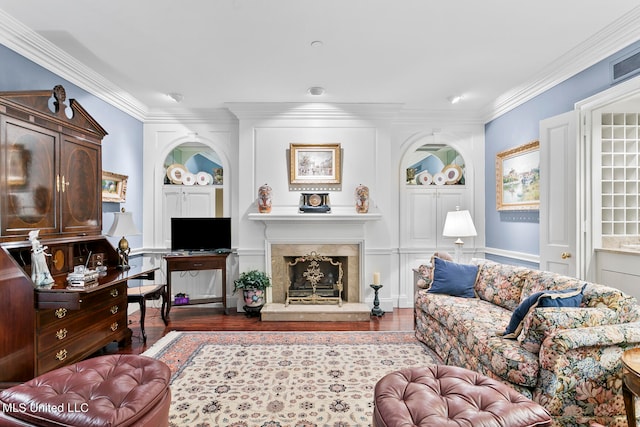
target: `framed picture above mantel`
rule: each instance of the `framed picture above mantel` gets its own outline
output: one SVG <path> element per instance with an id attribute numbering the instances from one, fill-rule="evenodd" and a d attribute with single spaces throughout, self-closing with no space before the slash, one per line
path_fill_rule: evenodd
<path id="1" fill-rule="evenodd" d="M 540 162 L 539 141 L 536 140 L 514 148 L 497 153 L 496 158 L 496 206 L 498 211 L 519 210 L 538 210 L 540 202 Z"/>
<path id="2" fill-rule="evenodd" d="M 341 184 L 341 145 L 338 143 L 316 144 L 302 144 L 290 143 L 290 184 Z"/>

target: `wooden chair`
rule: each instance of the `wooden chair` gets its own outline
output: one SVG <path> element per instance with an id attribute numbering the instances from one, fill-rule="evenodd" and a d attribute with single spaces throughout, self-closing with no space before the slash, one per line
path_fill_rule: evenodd
<path id="1" fill-rule="evenodd" d="M 128 303 L 139 303 L 140 307 L 140 321 L 142 337 L 145 344 L 147 339 L 144 325 L 146 310 L 146 300 L 156 300 L 161 299 L 161 316 L 165 326 L 168 324 L 166 313 L 167 305 L 167 288 L 166 284 L 151 284 L 153 285 L 136 286 L 127 288 Z"/>

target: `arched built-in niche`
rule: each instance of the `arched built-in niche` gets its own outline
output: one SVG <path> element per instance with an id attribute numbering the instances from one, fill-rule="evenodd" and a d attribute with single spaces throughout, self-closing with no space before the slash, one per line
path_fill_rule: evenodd
<path id="1" fill-rule="evenodd" d="M 412 152 L 407 153 L 407 157 L 405 161 L 406 171 L 405 183 L 408 185 L 465 185 L 466 176 L 466 167 L 464 159 L 456 149 L 446 144 L 427 143 L 418 147 Z"/>
<path id="2" fill-rule="evenodd" d="M 454 239 L 442 237 L 442 232 L 446 213 L 457 208 L 470 210 L 472 217 L 474 212 L 473 199 L 473 166 L 467 159 L 473 158 L 468 148 L 450 136 L 451 141 L 440 135 L 417 134 L 406 142 L 407 149 L 401 158 L 400 173 L 400 246 L 402 251 L 432 253 L 436 250 L 454 250 Z M 466 239 L 465 247 L 473 247 L 472 239 Z"/>
<path id="3" fill-rule="evenodd" d="M 209 141 L 200 138 L 196 141 L 192 138 L 182 138 L 174 141 L 166 147 L 164 151 L 158 153 L 154 174 L 158 197 L 154 210 L 158 245 L 169 249 L 171 240 L 171 217 L 224 217 L 230 215 L 229 188 L 228 178 L 229 174 L 229 162 L 225 153 Z"/>
<path id="4" fill-rule="evenodd" d="M 221 188 L 224 182 L 224 172 L 223 161 L 216 151 L 205 145 L 198 142 L 187 142 L 179 145 L 175 147 L 167 154 L 163 166 L 166 171 L 164 179 L 164 184 L 169 185 L 212 185 Z"/>

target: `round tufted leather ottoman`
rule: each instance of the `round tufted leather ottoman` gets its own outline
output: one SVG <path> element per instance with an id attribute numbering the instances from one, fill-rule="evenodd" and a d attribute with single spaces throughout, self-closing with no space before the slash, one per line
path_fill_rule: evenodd
<path id="1" fill-rule="evenodd" d="M 48 372 L 25 383 L 0 392 L 0 426 L 28 425 L 45 426 L 168 426 L 169 405 L 171 400 L 169 385 L 171 373 L 167 365 L 154 359 L 136 355 L 109 355 L 92 358 Z"/>
<path id="2" fill-rule="evenodd" d="M 375 387 L 373 427 L 396 427 L 400 426 L 437 427 L 455 426 L 482 427 L 502 427 L 551 426 L 551 418 L 548 412 L 542 407 L 504 384 L 472 371 L 454 366 L 437 365 L 428 367 L 413 368 L 392 372 L 381 379 Z"/>

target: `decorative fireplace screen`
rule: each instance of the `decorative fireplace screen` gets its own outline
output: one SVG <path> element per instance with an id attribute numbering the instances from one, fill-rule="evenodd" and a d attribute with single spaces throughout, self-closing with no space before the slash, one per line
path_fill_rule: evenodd
<path id="1" fill-rule="evenodd" d="M 336 303 L 342 307 L 342 299 L 343 285 L 342 281 L 343 275 L 342 263 L 330 257 L 320 255 L 315 252 L 311 252 L 310 254 L 296 258 L 292 261 L 287 263 L 289 278 L 289 286 L 286 293 L 285 307 L 294 302 L 318 304 L 327 302 Z"/>

